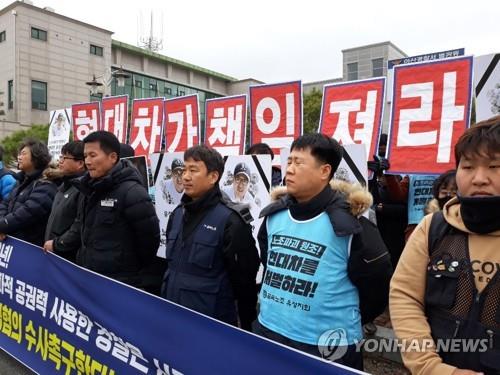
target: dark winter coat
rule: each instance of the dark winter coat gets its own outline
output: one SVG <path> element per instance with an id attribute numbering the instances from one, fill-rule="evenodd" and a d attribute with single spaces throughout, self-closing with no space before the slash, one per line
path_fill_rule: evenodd
<path id="1" fill-rule="evenodd" d="M 7 200 L 0 202 L 0 233 L 10 235 L 39 246 L 43 245 L 46 225 L 51 209 L 57 186 L 52 182 L 43 178 L 41 169 L 28 174 L 22 172 L 18 175 L 20 183 L 11 193 Z"/>
<path id="2" fill-rule="evenodd" d="M 82 177 L 79 175 L 63 176 L 59 170 L 50 170 L 44 175 L 60 179 L 60 183 L 54 199 L 51 212 L 47 224 L 45 235 L 45 241 L 50 240 L 54 240 L 53 246 L 55 253 L 69 260 L 74 261 L 76 253 L 80 246 L 80 237 L 78 231 L 71 230 L 73 224 L 77 216 L 78 203 L 80 196 L 80 192 L 71 182 L 74 178 Z"/>
<path id="3" fill-rule="evenodd" d="M 79 226 L 81 244 L 76 256 L 77 264 L 101 274 L 137 287 L 143 287 L 143 281 L 140 275 L 140 270 L 148 265 L 154 260 L 160 241 L 160 235 L 159 222 L 152 202 L 137 173 L 128 161 L 120 160 L 105 177 L 97 179 L 91 179 L 88 173 L 72 182 L 82 194 L 79 204 L 78 217 L 73 226 Z"/>
<path id="4" fill-rule="evenodd" d="M 165 278 L 164 291 L 163 296 L 168 298 L 167 290 L 176 289 L 176 285 L 172 286 L 175 274 L 190 269 L 184 277 L 189 285 L 190 274 L 195 275 L 196 271 L 208 279 L 212 278 L 217 264 L 222 268 L 215 273 L 223 275 L 230 285 L 224 284 L 218 291 L 219 295 L 232 295 L 236 301 L 240 324 L 243 329 L 250 330 L 251 323 L 256 317 L 257 293 L 255 280 L 259 265 L 259 258 L 249 221 L 248 211 L 234 205 L 222 196 L 220 189 L 216 187 L 195 201 L 184 194 L 181 203 L 170 217 L 167 227 L 167 260 L 168 266 Z M 192 243 L 197 231 L 201 225 L 205 226 L 204 221 L 208 214 L 219 204 L 230 208 L 223 232 L 221 244 L 212 252 L 212 264 L 209 268 L 197 267 L 195 262 L 190 259 L 185 259 L 188 251 L 193 254 L 192 259 L 202 256 L 203 248 L 197 248 L 196 243 L 185 252 L 175 251 L 174 247 L 182 247 L 184 243 Z M 198 300 L 203 301 L 209 284 L 201 284 L 199 280 L 204 280 L 199 276 L 193 276 L 191 285 L 187 288 L 199 294 Z M 173 216 L 182 214 L 182 231 L 181 238 L 176 241 L 172 240 L 173 222 Z M 221 317 L 228 311 L 219 311 L 220 314 L 210 315 L 231 324 L 237 323 Z M 174 301 L 183 305 L 182 301 Z"/>

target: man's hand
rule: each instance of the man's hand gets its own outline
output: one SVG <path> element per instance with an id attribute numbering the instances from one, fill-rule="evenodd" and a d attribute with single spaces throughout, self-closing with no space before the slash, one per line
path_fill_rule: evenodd
<path id="1" fill-rule="evenodd" d="M 45 242 L 43 248 L 45 252 L 52 252 L 54 251 L 53 244 L 54 241 L 52 240 L 50 240 Z"/>
<path id="2" fill-rule="evenodd" d="M 0 241 L 6 240 L 4 239 L 8 236 L 6 234 L 2 233 L 0 233 Z"/>

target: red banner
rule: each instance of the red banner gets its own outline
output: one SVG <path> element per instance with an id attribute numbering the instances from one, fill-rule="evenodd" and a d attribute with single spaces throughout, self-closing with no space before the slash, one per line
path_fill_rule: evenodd
<path id="1" fill-rule="evenodd" d="M 132 124 L 130 134 L 130 145 L 135 151 L 135 156 L 148 155 L 160 151 L 162 138 L 163 110 L 163 98 L 150 98 L 148 99 L 137 99 L 133 101 L 133 105 L 131 119 Z"/>
<path id="2" fill-rule="evenodd" d="M 164 100 L 165 120 L 166 148 L 166 152 L 182 152 L 191 147 L 200 143 L 199 109 L 198 104 L 198 95 L 191 95 L 182 97 Z"/>
<path id="3" fill-rule="evenodd" d="M 76 104 L 72 105 L 72 118 L 73 140 L 80 141 L 84 139 L 87 135 L 100 129 L 101 127 L 101 119 L 100 102 L 91 102 L 89 103 L 84 103 Z"/>
<path id="4" fill-rule="evenodd" d="M 385 77 L 353 82 L 334 84 L 324 86 L 323 99 L 319 132 L 335 139 L 342 144 L 361 144 L 365 145 L 368 159 L 371 160 L 378 151 L 378 141 L 381 127 L 384 99 Z"/>
<path id="5" fill-rule="evenodd" d="M 250 138 L 250 144 L 260 143 L 261 142 L 266 143 L 272 148 L 275 155 L 279 155 L 281 148 L 290 146 L 294 139 L 302 134 L 302 85 L 300 81 L 286 83 L 254 86 L 250 87 L 250 105 L 251 115 Z"/>
<path id="6" fill-rule="evenodd" d="M 108 97 L 102 99 L 102 130 L 112 132 L 118 139 L 121 143 L 125 143 L 127 138 L 128 124 L 128 98 L 127 94 L 122 96 Z"/>
<path id="7" fill-rule="evenodd" d="M 205 144 L 218 150 L 223 156 L 244 154 L 246 121 L 246 103 L 247 99 L 246 95 L 240 95 L 206 100 L 205 121 Z"/>
<path id="8" fill-rule="evenodd" d="M 458 139 L 469 125 L 470 115 L 472 80 L 472 56 L 417 64 L 399 65 L 394 67 L 394 78 L 393 103 L 388 150 L 391 166 L 390 172 L 394 173 L 423 174 L 439 174 L 447 170 L 456 168 L 453 150 Z"/>

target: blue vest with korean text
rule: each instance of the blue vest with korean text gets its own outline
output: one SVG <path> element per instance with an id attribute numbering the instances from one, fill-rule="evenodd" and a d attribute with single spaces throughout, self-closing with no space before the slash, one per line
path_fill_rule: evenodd
<path id="1" fill-rule="evenodd" d="M 173 212 L 170 218 L 172 224 L 167 234 L 166 257 L 168 265 L 164 278 L 162 290 L 162 296 L 171 301 L 206 315 L 233 325 L 237 324 L 237 317 L 232 287 L 226 271 L 222 252 L 225 226 L 232 211 L 220 203 L 208 211 L 191 235 L 184 240 L 182 232 L 183 222 L 183 210 L 180 206 Z"/>
<path id="2" fill-rule="evenodd" d="M 335 235 L 328 215 L 324 212 L 314 218 L 304 221 L 297 221 L 291 217 L 289 210 L 283 210 L 267 217 L 268 246 L 267 265 L 260 294 L 260 307 L 259 322 L 267 328 L 295 341 L 317 346 L 319 337 L 326 331 L 342 329 L 345 334 L 337 345 L 351 345 L 362 338 L 358 291 L 349 279 L 347 270 L 351 236 L 339 237 Z"/>

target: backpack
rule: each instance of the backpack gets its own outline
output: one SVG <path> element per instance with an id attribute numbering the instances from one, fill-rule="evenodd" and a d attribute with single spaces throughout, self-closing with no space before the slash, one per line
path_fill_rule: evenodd
<path id="1" fill-rule="evenodd" d="M 452 229 L 451 225 L 444 219 L 443 211 L 439 211 L 433 214 L 429 228 L 428 237 L 428 251 L 430 256 L 436 248 L 439 242 L 443 239 L 445 235 L 449 233 Z"/>

